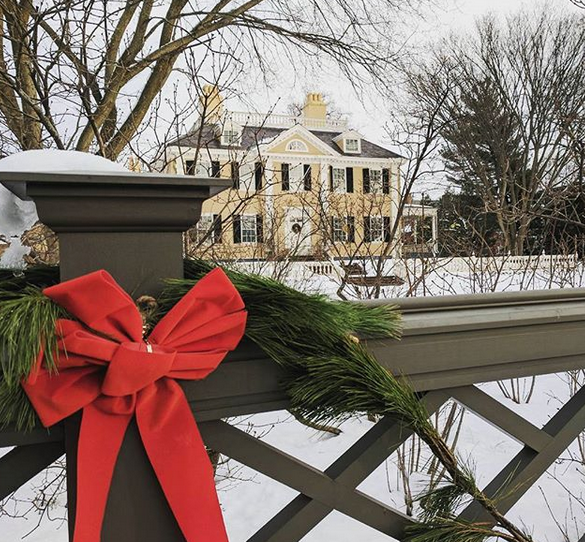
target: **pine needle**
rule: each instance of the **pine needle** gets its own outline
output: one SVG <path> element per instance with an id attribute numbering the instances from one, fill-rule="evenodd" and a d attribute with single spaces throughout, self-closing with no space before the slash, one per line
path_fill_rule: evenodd
<path id="1" fill-rule="evenodd" d="M 57 348 L 57 340 L 55 334 L 56 319 L 66 315 L 65 311 L 45 296 L 39 288 L 32 286 L 26 286 L 22 292 L 0 291 L 0 350 L 2 354 L 0 361 L 0 368 L 3 381 L 9 387 L 19 386 L 22 379 L 28 375 L 43 351 L 46 366 L 55 370 L 55 356 Z"/>
<path id="2" fill-rule="evenodd" d="M 0 270 L 0 427 L 12 423 L 19 429 L 31 429 L 36 423 L 37 418 L 20 384 L 23 378 L 27 377 L 37 361 L 41 351 L 45 353 L 45 360 L 49 368 L 56 369 L 56 347 L 55 326 L 58 318 L 65 316 L 66 312 L 41 293 L 41 288 L 58 282 L 58 268 L 50 267 L 38 267 L 23 271 Z"/>
<path id="3" fill-rule="evenodd" d="M 407 542 L 482 542 L 487 539 L 495 540 L 500 539 L 509 541 L 514 540 L 509 535 L 490 528 L 485 524 L 468 522 L 460 519 L 450 518 L 437 518 L 435 520 L 423 523 L 417 523 L 407 528 L 408 537 L 406 539 Z"/>

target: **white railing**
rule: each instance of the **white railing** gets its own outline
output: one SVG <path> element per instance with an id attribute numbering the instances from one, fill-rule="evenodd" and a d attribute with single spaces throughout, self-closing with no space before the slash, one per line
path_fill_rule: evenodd
<path id="1" fill-rule="evenodd" d="M 318 276 L 327 277 L 338 281 L 344 274 L 343 269 L 337 264 L 325 261 L 259 261 L 239 261 L 226 263 L 226 265 L 233 268 L 244 272 L 257 274 L 278 279 L 292 285 L 300 285 Z"/>
<path id="2" fill-rule="evenodd" d="M 576 255 L 533 255 L 529 256 L 509 256 L 479 257 L 475 256 L 447 258 L 415 258 L 403 260 L 402 264 L 412 273 L 417 273 L 423 270 L 430 271 L 438 271 L 453 274 L 471 274 L 491 272 L 503 273 L 527 271 L 540 271 L 564 269 L 574 269 L 578 264 L 578 259 Z"/>
<path id="3" fill-rule="evenodd" d="M 311 129 L 329 131 L 345 131 L 348 127 L 348 122 L 344 119 L 339 120 L 325 119 L 308 118 L 301 116 L 296 116 L 280 114 L 269 114 L 245 112 L 227 112 L 225 117 L 235 123 L 245 126 L 283 128 L 289 128 L 297 124 L 300 124 Z"/>

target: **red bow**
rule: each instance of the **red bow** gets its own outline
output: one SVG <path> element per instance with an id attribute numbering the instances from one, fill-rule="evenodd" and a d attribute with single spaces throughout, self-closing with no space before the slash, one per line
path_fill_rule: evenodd
<path id="1" fill-rule="evenodd" d="M 216 493 L 212 468 L 187 400 L 175 379 L 197 380 L 205 378 L 241 340 L 245 329 L 246 315 L 241 297 L 222 270 L 216 269 L 198 282 L 156 326 L 145 343 L 142 318 L 131 297 L 125 293 L 107 272 L 100 271 L 45 289 L 45 294 L 76 317 L 80 321 L 60 320 L 57 327 L 59 341 L 58 374 L 51 374 L 40 363 L 38 370 L 23 385 L 43 424 L 49 427 L 83 408 L 78 450 L 78 494 L 74 542 L 100 542 L 101 528 L 114 467 L 128 425 L 134 415 L 147 454 L 170 506 L 186 540 L 190 542 L 215 542 L 228 541 Z"/>

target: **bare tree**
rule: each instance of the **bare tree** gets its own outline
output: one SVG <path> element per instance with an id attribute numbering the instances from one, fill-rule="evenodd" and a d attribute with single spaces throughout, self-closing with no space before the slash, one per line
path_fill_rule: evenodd
<path id="1" fill-rule="evenodd" d="M 558 16 L 544 10 L 540 12 L 521 12 L 501 24 L 493 16 L 479 20 L 475 34 L 462 38 L 453 37 L 438 47 L 431 60 L 415 70 L 415 74 L 424 84 L 409 88 L 411 96 L 432 107 L 442 101 L 438 116 L 444 121 L 440 135 L 444 142 L 443 157 L 449 169 L 449 178 L 466 193 L 479 196 L 483 212 L 494 214 L 502 234 L 505 250 L 515 254 L 523 254 L 527 249 L 530 226 L 536 217 L 547 216 L 552 195 L 575 179 L 579 172 L 578 160 L 585 109 L 585 26 L 581 17 L 574 14 Z"/>
<path id="2" fill-rule="evenodd" d="M 0 0 L 0 116 L 3 126 L 0 130 L 5 139 L 2 150 L 53 147 L 95 152 L 115 160 L 141 128 L 162 89 L 186 64 L 184 55 L 188 51 L 201 61 L 196 67 L 199 78 L 213 77 L 214 67 L 225 62 L 238 66 L 243 75 L 255 66 L 268 70 L 273 58 L 294 63 L 300 55 L 318 53 L 336 62 L 354 84 L 380 77 L 387 66 L 395 61 L 394 33 L 390 29 L 397 19 L 397 13 L 414 7 L 423 0 L 372 0 L 352 4 L 339 0 L 324 3 L 316 0 L 250 0 L 243 2 L 228 0 L 197 2 L 193 0 L 128 0 L 117 2 L 98 0 L 53 0 L 41 3 L 30 0 Z"/>

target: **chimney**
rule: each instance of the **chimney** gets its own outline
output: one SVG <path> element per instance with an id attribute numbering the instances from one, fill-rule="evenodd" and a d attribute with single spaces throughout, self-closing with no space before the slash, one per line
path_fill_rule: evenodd
<path id="1" fill-rule="evenodd" d="M 326 120 L 327 107 L 324 101 L 321 93 L 312 92 L 307 94 L 304 107 L 303 108 L 302 113 L 305 118 L 319 119 Z"/>
<path id="2" fill-rule="evenodd" d="M 223 98 L 220 93 L 219 88 L 215 85 L 207 84 L 202 87 L 202 93 L 199 99 L 200 101 L 200 114 L 203 124 L 217 124 L 222 118 L 224 113 Z"/>

